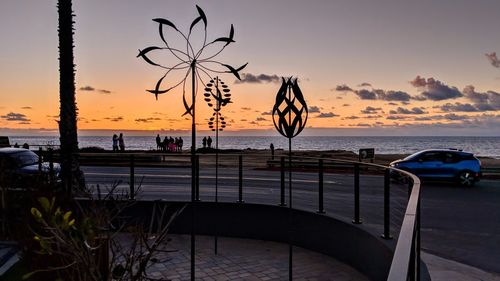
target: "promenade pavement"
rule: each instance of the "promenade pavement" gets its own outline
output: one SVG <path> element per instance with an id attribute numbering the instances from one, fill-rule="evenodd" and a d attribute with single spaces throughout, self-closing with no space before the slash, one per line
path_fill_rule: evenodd
<path id="1" fill-rule="evenodd" d="M 231 280 L 288 280 L 288 244 L 267 241 L 222 237 L 218 237 L 218 254 L 214 255 L 214 236 L 196 236 L 196 280 L 212 281 Z M 327 256 L 298 247 L 294 247 L 294 255 L 293 280 L 303 281 L 307 280 L 314 281 L 332 280 L 345 281 L 363 281 L 368 279 L 351 267 Z M 177 281 L 190 279 L 190 235 L 172 235 L 167 249 L 177 251 L 165 253 L 163 258 L 167 258 L 166 262 L 154 265 L 150 270 L 150 277 L 165 280 Z"/>

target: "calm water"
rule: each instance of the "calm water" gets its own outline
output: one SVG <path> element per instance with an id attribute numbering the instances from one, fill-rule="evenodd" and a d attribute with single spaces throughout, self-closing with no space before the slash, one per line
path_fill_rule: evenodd
<path id="1" fill-rule="evenodd" d="M 356 152 L 361 148 L 375 148 L 376 153 L 385 154 L 407 154 L 430 148 L 456 148 L 471 152 L 479 156 L 488 156 L 500 159 L 500 137 L 416 137 L 412 136 L 390 137 L 376 137 L 318 136 L 306 136 L 294 138 L 293 143 L 293 150 L 344 150 Z M 288 147 L 288 139 L 278 136 L 265 136 L 261 137 L 249 136 L 221 136 L 219 140 L 219 147 L 223 149 L 269 149 L 269 144 L 273 143 L 276 149 Z M 156 149 L 155 136 L 125 136 L 126 148 L 136 150 L 149 150 Z M 32 146 L 43 145 L 59 145 L 59 139 L 55 136 L 31 137 L 22 137 L 10 136 L 11 145 L 15 143 L 21 144 L 27 143 Z M 80 136 L 79 141 L 79 147 L 100 147 L 106 149 L 111 149 L 111 137 L 92 136 Z M 190 136 L 183 136 L 185 150 L 190 147 Z M 201 147 L 201 137 L 196 146 Z"/>

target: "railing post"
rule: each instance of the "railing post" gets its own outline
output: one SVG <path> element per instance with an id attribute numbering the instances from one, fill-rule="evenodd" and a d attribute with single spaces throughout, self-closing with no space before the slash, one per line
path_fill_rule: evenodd
<path id="1" fill-rule="evenodd" d="M 42 168 L 42 161 L 43 163 L 42 158 L 43 158 L 42 151 L 42 147 L 39 147 L 39 152 L 38 156 L 39 154 L 38 163 L 38 171 L 41 172 Z"/>
<path id="2" fill-rule="evenodd" d="M 323 163 L 323 159 L 319 159 L 318 168 L 319 172 L 318 177 L 319 177 L 318 182 L 319 180 L 318 203 L 319 207 L 317 213 L 323 214 L 325 213 L 324 208 L 324 176 Z"/>
<path id="3" fill-rule="evenodd" d="M 135 198 L 135 161 L 134 156 L 132 153 L 130 156 L 130 194 L 129 196 L 131 200 L 134 200 Z"/>
<path id="4" fill-rule="evenodd" d="M 354 166 L 354 219 L 351 221 L 355 224 L 360 224 L 363 222 L 360 218 L 360 167 L 358 163 L 355 163 Z"/>
<path id="5" fill-rule="evenodd" d="M 195 170 L 196 188 L 196 192 L 195 201 L 199 202 L 200 201 L 200 183 L 199 185 L 200 179 L 199 174 L 200 166 L 199 155 L 195 155 Z"/>
<path id="6" fill-rule="evenodd" d="M 280 176 L 281 174 L 280 183 L 280 202 L 279 206 L 286 206 L 285 199 L 285 157 L 282 156 L 280 159 Z"/>
<path id="7" fill-rule="evenodd" d="M 242 155 L 239 155 L 239 184 L 238 199 L 237 203 L 244 203 L 243 198 L 243 166 Z"/>
<path id="8" fill-rule="evenodd" d="M 382 238 L 387 239 L 392 239 L 392 237 L 390 234 L 390 169 L 385 169 L 384 172 L 384 233 L 382 234 Z"/>

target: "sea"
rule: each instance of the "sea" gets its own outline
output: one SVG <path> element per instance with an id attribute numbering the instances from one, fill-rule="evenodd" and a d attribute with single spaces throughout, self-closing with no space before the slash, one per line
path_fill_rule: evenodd
<path id="1" fill-rule="evenodd" d="M 357 153 L 362 148 L 374 148 L 376 154 L 410 154 L 425 149 L 453 148 L 471 152 L 478 156 L 490 157 L 500 159 L 500 137 L 476 137 L 466 136 L 462 137 L 452 136 L 298 136 L 292 140 L 292 150 L 343 150 Z M 219 136 L 219 149 L 269 149 L 271 142 L 276 149 L 288 149 L 288 139 L 280 136 Z M 25 143 L 29 144 L 30 148 L 59 146 L 59 138 L 55 136 L 9 136 L 11 145 L 17 143 L 21 145 Z M 126 150 L 151 150 L 156 149 L 155 136 L 125 136 Z M 98 147 L 108 150 L 112 150 L 112 137 L 96 136 L 79 136 L 79 148 L 92 147 Z M 189 149 L 191 141 L 191 136 L 182 136 L 184 143 L 184 149 Z M 197 147 L 201 147 L 203 135 L 197 138 Z M 215 139 L 212 145 L 215 146 Z"/>

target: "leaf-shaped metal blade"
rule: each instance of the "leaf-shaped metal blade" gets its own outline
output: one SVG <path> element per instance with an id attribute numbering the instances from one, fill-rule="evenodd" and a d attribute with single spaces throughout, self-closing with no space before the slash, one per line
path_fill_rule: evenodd
<path id="1" fill-rule="evenodd" d="M 189 30 L 190 34 L 192 30 L 195 25 L 201 20 L 202 20 L 201 16 L 199 17 L 197 17 L 192 23 L 190 27 L 190 32 Z"/>
<path id="2" fill-rule="evenodd" d="M 242 66 L 236 69 L 229 65 L 225 64 L 220 64 L 222 65 L 229 69 L 230 70 L 225 72 L 227 73 L 232 73 L 239 80 L 241 80 L 241 78 L 239 74 L 239 70 L 240 71 L 246 67 L 248 63 L 247 63 Z"/>
<path id="3" fill-rule="evenodd" d="M 166 19 L 160 18 L 156 18 L 154 19 L 153 20 L 153 21 L 159 23 L 161 25 L 167 25 L 175 29 L 176 30 L 178 30 L 174 24 L 170 21 Z"/>
<path id="4" fill-rule="evenodd" d="M 155 66 L 160 66 L 160 65 L 154 62 L 147 57 L 146 54 L 150 52 L 150 51 L 162 49 L 162 48 L 154 46 L 150 47 L 148 47 L 142 50 L 139 49 L 139 54 L 135 57 L 141 57 L 148 63 Z"/>
<path id="5" fill-rule="evenodd" d="M 199 13 L 201 20 L 204 22 L 205 30 L 207 26 L 207 19 L 205 14 L 203 10 L 197 5 L 196 6 L 196 7 Z"/>
<path id="6" fill-rule="evenodd" d="M 170 89 L 165 90 L 161 90 L 159 89 L 163 80 L 166 76 L 166 75 L 164 76 L 157 81 L 159 82 L 157 82 L 154 90 L 146 90 L 149 92 L 154 94 L 156 99 L 157 101 L 158 99 L 158 95 L 161 94 L 168 92 Z"/>

